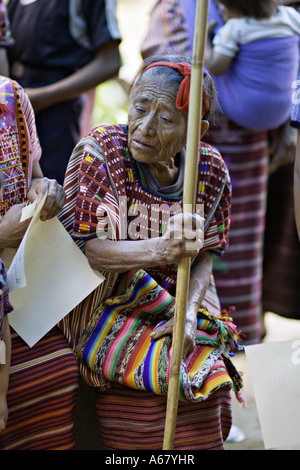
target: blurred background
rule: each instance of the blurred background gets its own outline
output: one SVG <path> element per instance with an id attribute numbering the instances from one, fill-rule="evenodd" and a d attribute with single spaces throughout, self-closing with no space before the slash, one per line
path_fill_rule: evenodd
<path id="1" fill-rule="evenodd" d="M 127 122 L 127 104 L 126 84 L 130 84 L 142 61 L 140 53 L 140 45 L 146 34 L 148 26 L 149 13 L 156 0 L 117 0 L 117 10 L 119 26 L 123 39 L 120 48 L 122 59 L 122 65 L 119 75 L 119 80 L 111 80 L 97 87 L 95 91 L 95 100 L 91 118 L 92 127 L 99 124 L 118 124 Z"/>

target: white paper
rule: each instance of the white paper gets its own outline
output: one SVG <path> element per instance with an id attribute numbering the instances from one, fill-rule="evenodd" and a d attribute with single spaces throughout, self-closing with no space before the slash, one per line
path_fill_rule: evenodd
<path id="1" fill-rule="evenodd" d="M 32 227 L 39 218 L 41 210 L 45 201 L 47 194 L 45 194 L 37 208 L 35 202 L 24 207 L 22 211 L 20 222 L 24 221 L 29 218 L 33 218 L 32 219 L 26 232 L 18 249 L 12 249 L 8 248 L 3 251 L 2 258 L 8 270 L 7 275 L 7 280 L 10 293 L 11 292 L 18 289 L 26 287 L 26 278 L 24 262 L 25 260 L 25 246 L 28 234 L 32 228 Z M 14 255 L 12 258 L 12 253 Z"/>
<path id="2" fill-rule="evenodd" d="M 43 201 L 36 210 L 20 246 L 8 271 L 8 279 L 11 290 L 10 295 L 10 301 L 14 309 L 8 316 L 10 324 L 30 347 L 38 341 L 78 304 L 103 282 L 104 278 L 101 274 L 91 269 L 86 258 L 56 217 L 47 221 L 41 221 L 39 215 Z"/>
<path id="3" fill-rule="evenodd" d="M 261 426 L 265 448 L 270 449 L 282 447 L 286 447 L 300 444 L 300 339 L 293 340 L 267 343 L 245 347 L 246 357 L 248 362 L 250 375 L 257 407 L 258 414 Z"/>
<path id="4" fill-rule="evenodd" d="M 27 220 L 29 218 L 33 217 L 35 213 L 36 204 L 36 200 L 35 202 L 26 205 L 22 210 L 22 212 L 20 222 Z M 41 209 L 46 197 L 46 194 L 45 194 L 40 204 L 39 205 L 38 211 L 39 213 Z"/>

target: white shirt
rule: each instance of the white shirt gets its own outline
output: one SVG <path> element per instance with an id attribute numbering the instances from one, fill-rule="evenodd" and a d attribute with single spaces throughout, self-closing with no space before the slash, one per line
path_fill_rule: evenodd
<path id="1" fill-rule="evenodd" d="M 213 40 L 213 47 L 215 52 L 234 58 L 239 49 L 239 44 L 246 44 L 258 40 L 266 38 L 281 38 L 297 34 L 300 35 L 300 13 L 291 7 L 279 6 L 276 14 L 269 18 L 259 20 L 251 17 L 235 18 L 229 19 L 217 32 Z"/>

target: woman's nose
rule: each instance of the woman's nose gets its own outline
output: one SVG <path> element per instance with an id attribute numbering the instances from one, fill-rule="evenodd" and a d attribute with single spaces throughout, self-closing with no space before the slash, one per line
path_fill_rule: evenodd
<path id="1" fill-rule="evenodd" d="M 156 132 L 155 127 L 155 120 L 154 116 L 150 115 L 146 115 L 148 116 L 145 116 L 140 124 L 140 131 L 145 135 L 151 135 L 151 136 L 155 135 Z"/>

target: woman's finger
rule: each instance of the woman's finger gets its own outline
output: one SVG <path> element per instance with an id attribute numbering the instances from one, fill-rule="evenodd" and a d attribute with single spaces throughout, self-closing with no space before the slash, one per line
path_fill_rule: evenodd
<path id="1" fill-rule="evenodd" d="M 160 326 L 156 328 L 155 329 L 150 335 L 153 339 L 158 339 L 168 334 L 172 334 L 173 332 L 174 318 L 172 318 L 163 325 Z"/>

